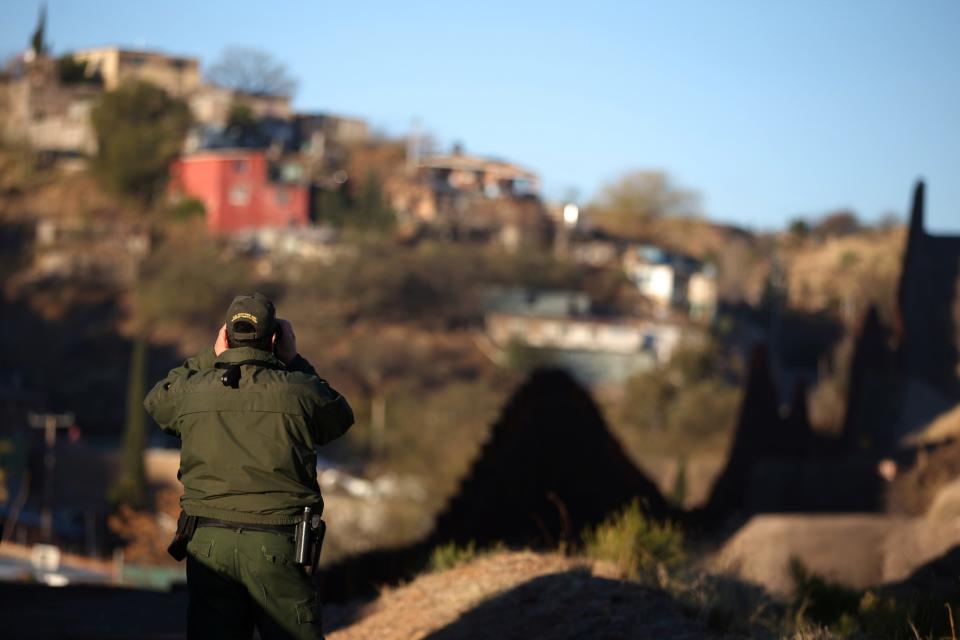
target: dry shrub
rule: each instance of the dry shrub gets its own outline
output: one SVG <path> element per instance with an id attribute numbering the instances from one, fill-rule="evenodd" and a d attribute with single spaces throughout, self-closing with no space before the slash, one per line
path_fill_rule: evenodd
<path id="1" fill-rule="evenodd" d="M 474 541 L 470 541 L 465 546 L 459 546 L 453 542 L 436 547 L 432 552 L 429 564 L 430 571 L 441 571 L 453 568 L 471 561 L 477 557 L 477 549 Z"/>
<path id="2" fill-rule="evenodd" d="M 631 504 L 593 529 L 586 530 L 582 536 L 585 554 L 591 559 L 613 562 L 629 577 L 635 579 L 647 579 L 656 578 L 658 582 L 665 582 L 661 578 L 667 570 L 678 567 L 685 559 L 683 532 L 679 526 L 668 521 L 660 522 L 648 517 L 643 511 L 638 500 L 634 500 Z"/>

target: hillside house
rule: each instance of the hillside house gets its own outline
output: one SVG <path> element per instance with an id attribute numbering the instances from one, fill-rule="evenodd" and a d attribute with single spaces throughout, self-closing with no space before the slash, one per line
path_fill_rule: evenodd
<path id="1" fill-rule="evenodd" d="M 540 199 L 540 179 L 535 173 L 509 162 L 469 155 L 457 150 L 450 155 L 433 155 L 413 159 L 412 175 L 389 181 L 385 186 L 392 208 L 415 223 L 430 228 L 436 229 L 454 238 L 464 239 L 497 240 L 512 250 L 527 244 L 543 243 L 551 233 L 552 223 Z"/>
<path id="2" fill-rule="evenodd" d="M 289 227 L 304 226 L 308 223 L 309 201 L 308 188 L 297 180 L 297 171 L 287 171 L 290 167 L 268 161 L 266 152 L 240 149 L 203 151 L 183 156 L 171 166 L 171 192 L 175 198 L 189 197 L 198 199 L 205 205 L 207 229 L 215 233 L 229 233 L 244 230 L 272 227 Z"/>
<path id="3" fill-rule="evenodd" d="M 575 291 L 543 291 L 510 289 L 490 292 L 486 301 L 485 336 L 500 353 L 507 354 L 517 346 L 534 350 L 540 359 L 568 370 L 586 384 L 620 384 L 634 374 L 651 369 L 670 360 L 684 332 L 680 325 L 628 317 L 600 317 L 593 315 L 591 301 L 587 294 Z"/>
<path id="4" fill-rule="evenodd" d="M 625 273 L 643 295 L 653 302 L 659 315 L 664 316 L 672 309 L 687 311 L 692 319 L 711 320 L 716 311 L 717 299 L 716 272 L 712 265 L 705 264 L 689 256 L 670 252 L 652 245 L 641 245 L 627 248 L 622 260 Z"/>
<path id="5" fill-rule="evenodd" d="M 219 105 L 209 104 L 206 98 L 191 99 L 190 104 L 197 123 L 188 135 L 186 147 L 191 152 L 205 149 L 232 148 L 262 149 L 273 148 L 286 153 L 302 153 L 314 160 L 321 161 L 335 149 L 337 158 L 342 160 L 341 148 L 365 142 L 368 135 L 367 123 L 363 120 L 324 114 L 294 114 L 289 107 L 289 99 L 281 97 L 250 97 L 232 92 L 226 93 L 250 108 L 254 121 L 252 125 L 241 130 L 227 126 L 230 108 L 234 103 L 232 98 Z M 197 95 L 203 95 L 210 91 L 227 91 L 219 88 L 204 86 Z"/>
<path id="6" fill-rule="evenodd" d="M 361 119 L 325 113 L 296 114 L 294 120 L 298 131 L 304 143 L 309 143 L 317 140 L 317 135 L 322 136 L 322 141 L 326 143 L 333 143 L 341 145 L 352 145 L 366 142 L 369 138 L 369 128 L 367 122 Z"/>
<path id="7" fill-rule="evenodd" d="M 96 150 L 97 145 L 89 114 L 102 89 L 96 82 L 63 83 L 60 79 L 56 60 L 46 56 L 34 56 L 29 51 L 14 62 L 0 83 L 0 136 L 7 142 L 25 145 L 37 151 L 65 155 L 92 155 Z"/>
<path id="8" fill-rule="evenodd" d="M 251 114 L 256 118 L 273 118 L 290 119 L 293 113 L 289 96 L 253 95 L 214 85 L 203 84 L 197 86 L 190 94 L 187 99 L 196 122 L 205 125 L 221 127 L 227 123 L 230 112 L 235 104 L 242 104 L 250 109 Z"/>
<path id="9" fill-rule="evenodd" d="M 201 81 L 198 59 L 184 56 L 172 56 L 156 51 L 137 50 L 108 46 L 75 51 L 72 55 L 77 61 L 86 63 L 86 74 L 91 78 L 96 77 L 100 79 L 104 88 L 109 91 L 128 81 L 145 81 L 157 86 L 173 96 L 186 97 L 200 87 Z"/>
<path id="10" fill-rule="evenodd" d="M 646 353 L 652 356 L 658 365 L 669 361 L 680 339 L 680 328 L 676 325 L 624 318 L 569 317 L 552 317 L 492 312 L 486 315 L 485 324 L 488 336 L 498 345 L 507 346 L 515 340 L 528 346 L 543 349 L 580 350 L 620 354 Z"/>

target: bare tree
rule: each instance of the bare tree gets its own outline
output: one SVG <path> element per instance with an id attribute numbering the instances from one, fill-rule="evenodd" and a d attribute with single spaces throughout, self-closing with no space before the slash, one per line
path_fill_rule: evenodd
<path id="1" fill-rule="evenodd" d="M 214 84 L 243 93 L 258 96 L 292 96 L 298 83 L 290 74 L 285 64 L 277 60 L 269 53 L 256 49 L 241 47 L 231 47 L 224 50 L 219 58 L 207 72 L 207 80 Z"/>
<path id="2" fill-rule="evenodd" d="M 675 186 L 665 173 L 654 171 L 635 171 L 624 175 L 615 181 L 604 185 L 596 201 L 590 204 L 590 211 L 593 218 L 611 230 L 623 232 L 635 228 L 636 224 L 667 217 L 680 218 L 698 217 L 700 213 L 699 195 L 695 192 Z"/>

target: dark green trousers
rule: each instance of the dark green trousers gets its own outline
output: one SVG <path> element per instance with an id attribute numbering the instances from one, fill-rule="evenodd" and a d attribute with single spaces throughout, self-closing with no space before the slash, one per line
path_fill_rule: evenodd
<path id="1" fill-rule="evenodd" d="M 214 527 L 199 527 L 187 547 L 188 617 L 188 639 L 250 639 L 256 626 L 262 640 L 285 639 L 323 639 L 318 595 L 315 586 L 302 568 L 293 564 L 294 545 L 292 536 L 260 531 Z"/>

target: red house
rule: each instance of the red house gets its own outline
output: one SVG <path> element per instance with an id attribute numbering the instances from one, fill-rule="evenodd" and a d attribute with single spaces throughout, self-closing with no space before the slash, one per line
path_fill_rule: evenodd
<path id="1" fill-rule="evenodd" d="M 175 195 L 196 198 L 205 205 L 207 227 L 211 232 L 223 233 L 255 228 L 300 226 L 308 224 L 308 189 L 301 184 L 272 181 L 265 152 L 239 149 L 235 150 L 207 150 L 182 157 L 171 165 L 171 190 Z"/>

